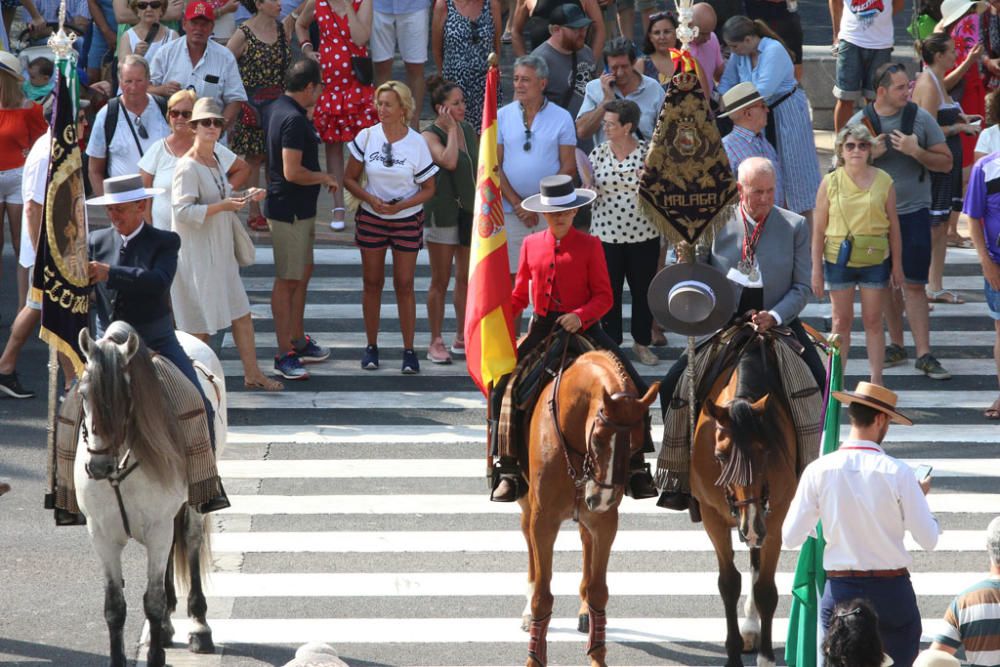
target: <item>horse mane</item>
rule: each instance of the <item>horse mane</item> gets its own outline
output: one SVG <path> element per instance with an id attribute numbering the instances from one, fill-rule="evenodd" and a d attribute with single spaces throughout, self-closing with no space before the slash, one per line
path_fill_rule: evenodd
<path id="1" fill-rule="evenodd" d="M 185 447 L 177 418 L 163 392 L 149 351 L 140 336 L 138 350 L 127 363 L 117 346 L 126 344 L 130 334 L 137 334 L 130 324 L 118 321 L 110 325 L 104 337 L 94 345 L 88 366 L 89 398 L 91 417 L 95 432 L 115 443 L 128 442 L 131 451 L 142 464 L 145 472 L 154 481 L 164 483 L 183 475 L 185 467 Z"/>
<path id="2" fill-rule="evenodd" d="M 768 453 L 776 451 L 785 456 L 786 452 L 780 445 L 784 437 L 780 427 L 782 410 L 787 411 L 773 339 L 760 335 L 754 335 L 740 355 L 736 371 L 737 384 L 735 395 L 728 408 L 733 436 L 732 452 L 724 467 L 718 483 L 748 486 L 753 478 L 752 459 L 750 455 L 750 445 L 755 441 L 760 442 Z M 751 405 L 765 395 L 770 396 L 764 415 L 754 415 Z"/>
<path id="3" fill-rule="evenodd" d="M 630 386 L 636 391 L 638 391 L 627 372 L 624 366 L 618 357 L 609 351 L 605 350 L 595 350 L 599 355 L 608 361 L 611 368 L 617 376 L 617 378 L 621 383 L 623 390 L 628 390 Z M 616 391 L 610 391 L 609 394 L 614 394 Z"/>

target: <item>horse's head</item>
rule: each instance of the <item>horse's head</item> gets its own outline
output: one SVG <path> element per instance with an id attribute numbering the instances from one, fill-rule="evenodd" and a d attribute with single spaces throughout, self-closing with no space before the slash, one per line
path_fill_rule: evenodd
<path id="1" fill-rule="evenodd" d="M 751 547 L 760 547 L 766 535 L 766 526 L 764 518 L 768 510 L 769 489 L 766 473 L 769 448 L 763 423 L 767 411 L 769 393 L 753 402 L 738 396 L 722 407 L 708 398 L 705 403 L 705 409 L 716 423 L 715 442 L 715 457 L 721 468 L 721 473 L 715 484 L 725 489 L 731 513 L 737 518 L 740 537 Z"/>
<path id="2" fill-rule="evenodd" d="M 90 478 L 99 480 L 107 478 L 115 472 L 123 443 L 126 439 L 129 419 L 125 407 L 129 405 L 129 363 L 140 347 L 140 339 L 134 330 L 130 331 L 124 343 L 115 342 L 110 335 L 95 341 L 84 328 L 79 335 L 79 346 L 86 360 L 85 369 L 80 378 L 79 386 L 83 408 L 82 437 L 86 450 L 85 468 Z"/>
<path id="3" fill-rule="evenodd" d="M 591 460 L 592 469 L 584 487 L 584 501 L 591 512 L 604 512 L 617 505 L 620 501 L 629 472 L 628 463 L 633 451 L 637 451 L 644 444 L 646 417 L 649 407 L 656 399 L 660 383 L 656 383 L 640 398 L 628 391 L 610 394 L 602 387 L 602 403 L 588 428 L 588 455 Z"/>

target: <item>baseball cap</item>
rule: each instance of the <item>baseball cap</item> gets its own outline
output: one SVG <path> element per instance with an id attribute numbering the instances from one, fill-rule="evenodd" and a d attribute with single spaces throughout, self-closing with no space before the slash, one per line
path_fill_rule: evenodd
<path id="1" fill-rule="evenodd" d="M 194 0 L 188 3 L 185 9 L 184 16 L 184 20 L 191 20 L 199 18 L 208 20 L 214 22 L 216 18 L 214 10 L 210 4 L 204 0 Z"/>
<path id="2" fill-rule="evenodd" d="M 578 5 L 567 3 L 558 6 L 552 12 L 550 16 L 550 25 L 563 26 L 574 29 L 584 28 L 591 25 L 592 21 L 583 11 Z"/>

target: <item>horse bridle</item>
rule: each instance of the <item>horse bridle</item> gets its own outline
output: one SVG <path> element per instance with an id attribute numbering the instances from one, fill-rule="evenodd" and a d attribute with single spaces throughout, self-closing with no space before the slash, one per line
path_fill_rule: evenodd
<path id="1" fill-rule="evenodd" d="M 128 537 L 132 538 L 128 517 L 120 489 L 120 484 L 133 472 L 137 469 L 140 463 L 138 460 L 130 462 L 131 449 L 127 450 L 123 458 L 119 461 L 116 454 L 107 454 L 111 448 L 98 449 L 91 449 L 89 441 L 89 431 L 85 418 L 81 423 L 81 433 L 86 452 L 91 455 L 110 456 L 115 461 L 114 471 L 106 478 L 114 491 L 125 531 Z M 84 469 L 91 480 L 95 479 L 90 469 L 89 464 L 85 464 Z M 117 447 L 113 450 L 117 453 Z"/>

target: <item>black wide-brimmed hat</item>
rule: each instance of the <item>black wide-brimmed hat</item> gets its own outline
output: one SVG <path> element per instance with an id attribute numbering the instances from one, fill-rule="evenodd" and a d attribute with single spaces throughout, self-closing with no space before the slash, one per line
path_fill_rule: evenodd
<path id="1" fill-rule="evenodd" d="M 654 317 L 666 330 L 690 336 L 700 336 L 713 333 L 723 327 L 733 316 L 736 306 L 735 292 L 731 281 L 716 268 L 706 264 L 684 262 L 671 265 L 659 271 L 651 283 L 647 293 L 648 304 Z"/>
<path id="2" fill-rule="evenodd" d="M 593 202 L 597 195 L 593 190 L 574 187 L 572 178 L 568 175 L 555 175 L 542 178 L 540 182 L 540 193 L 526 198 L 521 203 L 522 208 L 536 213 L 557 212 L 575 209 Z"/>

